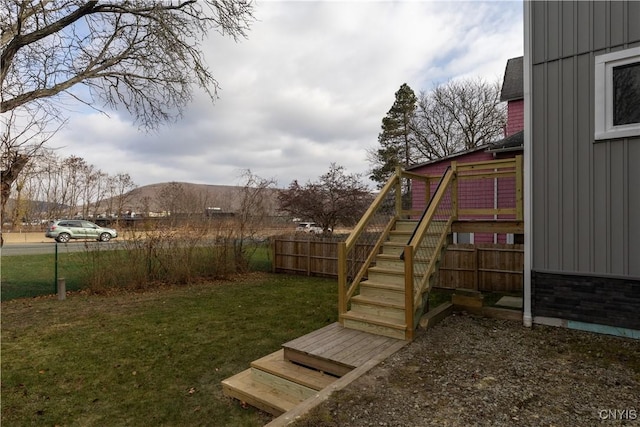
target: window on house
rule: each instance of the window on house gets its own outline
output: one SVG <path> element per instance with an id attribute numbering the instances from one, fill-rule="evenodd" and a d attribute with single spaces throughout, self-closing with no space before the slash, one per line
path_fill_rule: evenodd
<path id="1" fill-rule="evenodd" d="M 508 233 L 506 236 L 506 243 L 509 244 L 524 244 L 524 234 L 516 234 Z"/>
<path id="2" fill-rule="evenodd" d="M 640 47 L 596 56 L 595 61 L 595 140 L 640 136 Z"/>
<path id="3" fill-rule="evenodd" d="M 474 244 L 474 233 L 453 233 L 453 236 L 454 244 Z"/>
<path id="4" fill-rule="evenodd" d="M 619 126 L 640 123 L 640 62 L 612 68 L 613 70 L 613 126 Z"/>

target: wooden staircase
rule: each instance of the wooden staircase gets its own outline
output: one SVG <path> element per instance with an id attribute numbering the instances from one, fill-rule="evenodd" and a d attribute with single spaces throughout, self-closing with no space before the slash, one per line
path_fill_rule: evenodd
<path id="1" fill-rule="evenodd" d="M 360 293 L 350 298 L 351 308 L 340 316 L 345 327 L 399 339 L 407 339 L 407 330 L 415 328 L 424 308 L 424 303 L 415 308 L 415 320 L 412 325 L 407 325 L 405 309 L 406 300 L 405 289 L 405 263 L 401 256 L 416 227 L 418 222 L 414 220 L 398 220 L 382 246 L 381 252 L 375 256 L 375 264 L 368 268 L 367 279 L 360 283 Z M 439 259 L 441 252 L 434 254 L 436 247 L 432 246 L 422 246 L 414 259 L 414 263 L 424 264 L 424 268 L 416 270 L 425 271 L 430 259 L 435 256 Z"/>
<path id="2" fill-rule="evenodd" d="M 427 305 L 427 298 L 438 273 L 438 265 L 448 242 L 453 224 L 461 213 L 479 215 L 513 214 L 518 221 L 522 220 L 521 198 L 515 209 L 459 209 L 458 190 L 458 173 L 464 169 L 467 178 L 480 179 L 506 175 L 503 171 L 495 171 L 497 167 L 513 168 L 517 183 L 520 167 L 502 160 L 459 166 L 454 161 L 433 187 L 432 178 L 398 170 L 386 183 L 346 240 L 338 243 L 338 310 L 340 321 L 284 344 L 280 350 L 251 363 L 250 368 L 222 382 L 223 393 L 275 415 L 285 414 L 273 422 L 283 419 L 291 420 L 312 402 L 341 387 L 392 354 L 413 339 L 414 332 Z M 415 181 L 425 189 L 426 206 L 423 211 L 403 207 L 403 180 Z M 420 221 L 407 219 L 419 217 Z"/>
<path id="3" fill-rule="evenodd" d="M 382 360 L 407 343 L 408 332 L 415 329 L 424 305 L 412 306 L 417 313 L 415 322 L 407 326 L 405 308 L 405 262 L 401 256 L 416 227 L 418 222 L 413 220 L 397 220 L 385 238 L 374 264 L 367 269 L 367 278 L 360 283 L 360 293 L 350 298 L 351 309 L 341 315 L 342 323 L 336 323 L 284 344 L 280 350 L 251 363 L 250 368 L 223 381 L 222 386 L 224 394 L 277 416 L 289 411 L 328 388 L 342 377 L 378 358 Z M 412 262 L 428 265 L 435 249 L 423 244 Z"/>

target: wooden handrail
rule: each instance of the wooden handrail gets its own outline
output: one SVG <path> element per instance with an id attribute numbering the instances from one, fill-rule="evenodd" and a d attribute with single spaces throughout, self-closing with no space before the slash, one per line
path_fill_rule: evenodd
<path id="1" fill-rule="evenodd" d="M 424 216 L 424 220 L 420 222 L 413 236 L 408 244 L 413 247 L 414 251 L 420 243 L 434 215 L 439 203 L 438 202 L 443 196 L 452 179 L 454 178 L 454 171 L 450 168 L 446 173 L 441 184 L 432 199 L 433 203 L 430 203 Z"/>
<path id="2" fill-rule="evenodd" d="M 429 264 L 425 273 L 422 278 L 422 280 L 416 290 L 415 288 L 412 296 L 414 299 L 414 305 L 418 304 L 420 300 L 422 292 L 424 292 L 425 288 L 425 284 L 427 284 L 431 274 L 435 271 L 436 261 L 435 256 L 430 258 Z M 434 250 L 434 254 L 438 253 L 442 250 L 452 223 L 454 218 L 450 217 L 447 222 L 444 228 L 446 231 L 441 234 Z"/>
<path id="3" fill-rule="evenodd" d="M 355 279 L 351 285 L 347 285 L 348 274 L 347 269 L 347 265 L 349 254 L 373 217 L 387 198 L 389 193 L 400 186 L 400 181 L 401 171 L 397 170 L 395 174 L 391 176 L 345 241 L 338 246 L 338 287 L 339 299 L 338 303 L 339 315 L 346 313 L 348 306 L 348 302 L 353 294 L 379 249 L 383 241 L 379 238 L 373 250 L 369 253 L 366 260 L 356 275 Z M 385 236 L 395 221 L 390 221 L 385 228 Z M 396 194 L 396 199 L 401 198 Z M 395 218 L 399 215 L 396 211 Z"/>
<path id="4" fill-rule="evenodd" d="M 414 255 L 418 253 L 419 247 L 434 217 L 445 194 L 449 190 L 453 193 L 453 189 L 449 189 L 450 184 L 455 186 L 457 165 L 452 163 L 452 167 L 447 169 L 445 173 L 442 177 L 437 189 L 429 203 L 426 210 L 407 245 L 406 245 L 402 255 L 405 265 L 405 309 L 406 339 L 412 339 L 414 326 L 414 314 L 415 308 L 420 302 L 425 283 L 428 283 L 431 274 L 435 271 L 436 259 L 435 254 L 440 252 L 443 246 L 450 229 L 451 224 L 455 215 L 455 207 L 452 199 L 451 211 L 446 224 L 430 257 L 429 263 L 427 269 L 424 273 L 418 287 L 414 286 Z"/>
<path id="5" fill-rule="evenodd" d="M 381 234 L 373 248 L 354 279 L 349 287 L 346 292 L 346 299 L 349 300 L 354 293 L 361 280 L 363 279 L 366 272 L 369 266 L 378 253 L 386 237 L 393 226 L 395 221 L 392 219 L 387 225 L 385 229 Z"/>
<path id="6" fill-rule="evenodd" d="M 499 168 L 511 167 L 515 167 L 515 159 L 499 159 L 493 160 L 469 163 L 458 163 L 458 171 L 462 172 L 474 170 L 490 169 Z"/>
<path id="7" fill-rule="evenodd" d="M 350 251 L 360 234 L 365 230 L 366 226 L 392 189 L 399 183 L 399 176 L 395 173 L 387 182 L 378 194 L 374 201 L 370 206 L 362 217 L 346 240 L 346 250 Z"/>

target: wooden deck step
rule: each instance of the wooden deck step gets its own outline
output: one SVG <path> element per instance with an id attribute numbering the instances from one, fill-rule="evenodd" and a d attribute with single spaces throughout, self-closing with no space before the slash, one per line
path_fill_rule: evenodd
<path id="1" fill-rule="evenodd" d="M 397 220 L 395 226 L 395 230 L 398 231 L 408 231 L 413 232 L 417 226 L 418 222 L 417 220 Z"/>
<path id="2" fill-rule="evenodd" d="M 312 369 L 296 364 L 284 358 L 284 349 L 280 350 L 255 361 L 251 363 L 251 367 L 255 369 L 278 377 L 316 391 L 325 388 L 337 379 L 337 377 Z"/>
<path id="3" fill-rule="evenodd" d="M 222 381 L 223 393 L 227 396 L 237 399 L 250 405 L 272 414 L 278 416 L 290 410 L 303 400 L 293 397 L 289 394 L 256 380 L 251 369 L 247 369 L 233 376 Z"/>
<path id="4" fill-rule="evenodd" d="M 406 314 L 405 316 L 404 304 L 397 301 L 397 299 L 381 298 L 368 298 L 362 295 L 357 295 L 351 298 L 351 309 L 353 312 L 367 314 L 372 316 L 392 318 L 398 321 L 404 321 Z"/>
<path id="5" fill-rule="evenodd" d="M 413 230 L 391 230 L 388 237 L 390 241 L 404 244 L 406 245 L 413 234 Z"/>
<path id="6" fill-rule="evenodd" d="M 404 310 L 404 300 L 400 301 L 394 298 L 375 298 L 367 297 L 361 294 L 353 296 L 351 300 L 353 303 L 354 301 L 362 304 L 377 305 L 386 307 L 390 307 L 402 310 Z"/>
<path id="7" fill-rule="evenodd" d="M 360 283 L 360 295 L 372 299 L 384 299 L 395 302 L 399 304 L 404 304 L 404 284 L 391 284 L 378 282 L 371 280 L 367 280 Z"/>
<path id="8" fill-rule="evenodd" d="M 392 269 L 404 269 L 404 262 L 399 255 L 377 254 L 375 262 L 375 267 L 385 268 Z M 430 258 L 423 256 L 416 256 L 414 259 L 414 264 L 420 264 L 424 265 L 425 270 L 429 263 Z"/>
<path id="9" fill-rule="evenodd" d="M 400 269 L 396 268 L 380 267 L 370 267 L 367 273 L 369 280 L 376 282 L 388 284 L 392 284 L 404 286 L 404 268 Z"/>
<path id="10" fill-rule="evenodd" d="M 404 268 L 404 263 L 400 256 L 396 255 L 382 254 L 377 254 L 375 261 L 375 266 L 385 268 L 398 268 L 396 269 Z"/>
<path id="11" fill-rule="evenodd" d="M 382 244 L 382 254 L 394 256 L 400 256 L 404 251 L 406 245 L 398 242 L 387 241 Z M 430 244 L 424 243 L 418 251 L 418 255 L 425 257 L 429 257 L 435 248 L 435 244 L 429 243 Z"/>
<path id="12" fill-rule="evenodd" d="M 387 317 L 380 317 L 362 313 L 351 310 L 341 315 L 345 327 L 369 333 L 397 339 L 405 339 L 406 335 L 406 328 L 404 320 L 399 320 Z"/>
<path id="13" fill-rule="evenodd" d="M 347 328 L 336 322 L 304 336 L 283 344 L 285 359 L 297 363 L 328 373 L 338 376 L 342 376 L 354 369 L 361 366 L 391 346 L 397 344 L 398 340 L 353 329 Z"/>

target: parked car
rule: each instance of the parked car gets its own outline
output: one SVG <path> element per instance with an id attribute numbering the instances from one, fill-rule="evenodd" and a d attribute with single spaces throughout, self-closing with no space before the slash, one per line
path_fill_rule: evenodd
<path id="1" fill-rule="evenodd" d="M 82 220 L 57 220 L 51 222 L 48 226 L 44 236 L 52 238 L 61 243 L 65 243 L 72 239 L 94 239 L 102 242 L 106 242 L 118 236 L 116 229 L 102 227 L 88 221 Z"/>
<path id="2" fill-rule="evenodd" d="M 298 223 L 296 230 L 298 232 L 319 233 L 323 233 L 323 228 L 317 224 L 316 223 L 308 222 L 300 222 L 302 223 Z"/>

